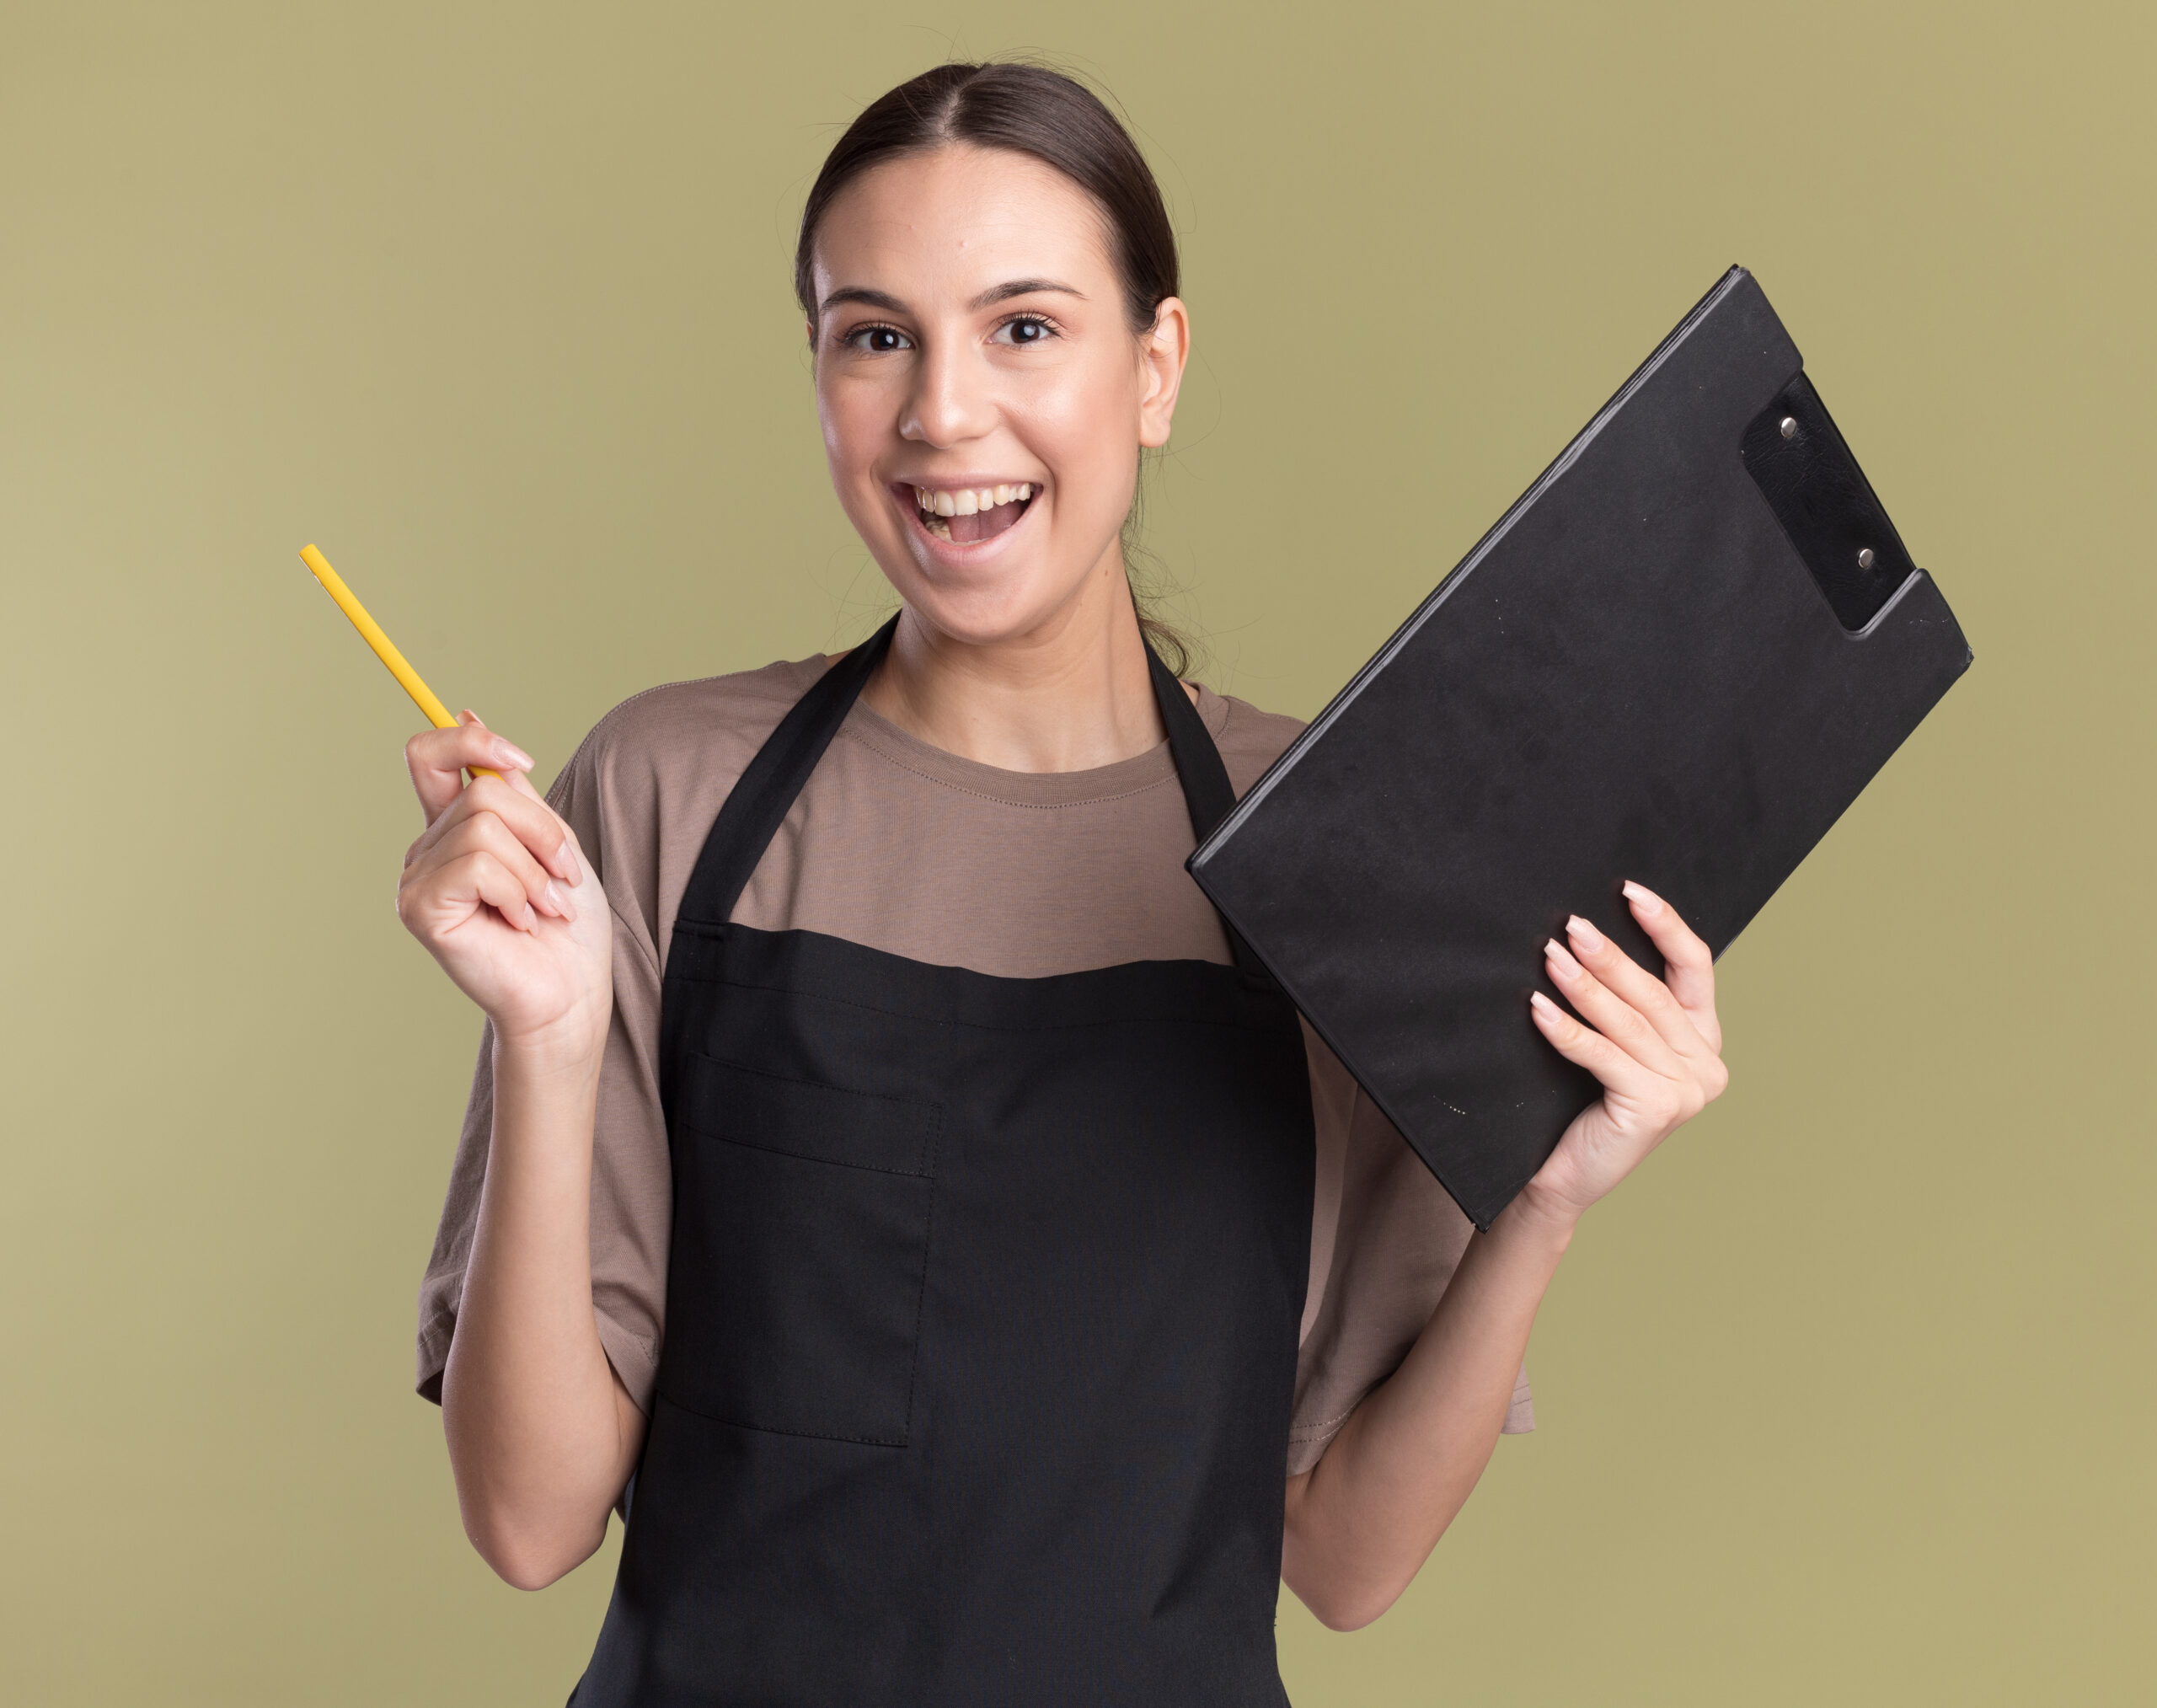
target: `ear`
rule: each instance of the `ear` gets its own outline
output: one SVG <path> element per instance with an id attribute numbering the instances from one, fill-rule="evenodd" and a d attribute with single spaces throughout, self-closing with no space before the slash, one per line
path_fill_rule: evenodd
<path id="1" fill-rule="evenodd" d="M 1139 340 L 1142 378 L 1139 443 L 1146 448 L 1159 448 L 1169 442 L 1175 404 L 1191 347 L 1191 325 L 1186 307 L 1178 297 L 1169 297 L 1158 305 L 1153 325 Z"/>

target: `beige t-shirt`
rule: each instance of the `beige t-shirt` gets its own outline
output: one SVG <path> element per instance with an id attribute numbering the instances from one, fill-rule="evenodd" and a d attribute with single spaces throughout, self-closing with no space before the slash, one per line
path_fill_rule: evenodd
<path id="1" fill-rule="evenodd" d="M 1231 960 L 1218 917 L 1183 869 L 1195 838 L 1167 744 L 1108 767 L 1071 773 L 1017 774 L 931 747 L 858 702 L 756 868 L 733 918 L 756 929 L 815 930 L 918 961 L 1015 977 L 1044 977 L 1145 959 Z M 719 808 L 752 756 L 828 662 L 821 658 L 652 689 L 619 705 L 594 729 L 549 792 L 602 880 L 614 918 L 614 1013 L 602 1067 L 595 1133 L 591 1228 L 594 1308 L 603 1348 L 631 1397 L 649 1410 L 662 1337 L 671 1213 L 671 1163 L 656 1078 L 661 979 L 677 903 Z M 1362 1398 L 1396 1368 L 1446 1288 L 1471 1226 L 1340 1063 L 1305 1028 L 1317 1136 L 1316 1205 L 1287 1470 L 1308 1469 Z M 491 1037 L 484 1037 L 419 1311 L 418 1389 L 437 1400 L 468 1261 L 492 1126 Z M 1197 705 L 1240 794 L 1298 732 L 1298 722 L 1201 689 Z M 1504 1427 L 1514 1433 L 1533 1427 L 1524 1370 Z"/>

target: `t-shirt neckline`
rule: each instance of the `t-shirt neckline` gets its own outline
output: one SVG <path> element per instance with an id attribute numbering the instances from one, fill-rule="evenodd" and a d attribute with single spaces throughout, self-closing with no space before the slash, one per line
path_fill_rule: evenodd
<path id="1" fill-rule="evenodd" d="M 1108 765 L 1070 771 L 1035 773 L 1007 769 L 959 756 L 915 736 L 873 709 L 864 701 L 857 700 L 840 732 L 887 761 L 926 779 L 975 795 L 1014 805 L 1036 807 L 1084 805 L 1114 800 L 1176 781 L 1175 766 L 1166 739 L 1140 753 Z M 1200 688 L 1201 715 L 1212 712 L 1210 692 Z M 1207 715 L 1206 722 L 1218 734 L 1217 718 Z"/>

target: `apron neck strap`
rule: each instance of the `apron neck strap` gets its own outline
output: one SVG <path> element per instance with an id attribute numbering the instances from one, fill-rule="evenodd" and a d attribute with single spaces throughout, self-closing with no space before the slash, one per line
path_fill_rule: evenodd
<path id="1" fill-rule="evenodd" d="M 1236 806 L 1237 795 L 1216 745 L 1189 695 L 1149 644 L 1147 649 L 1156 700 L 1168 732 L 1171 752 L 1181 784 L 1196 843 L 1202 844 Z M 1247 983 L 1272 988 L 1274 982 L 1235 928 L 1222 914 L 1221 922 L 1236 967 Z"/>
<path id="2" fill-rule="evenodd" d="M 677 918 L 715 927 L 727 923 L 744 888 L 810 775 L 843 723 L 864 685 L 886 655 L 899 618 L 896 617 L 830 668 L 792 708 L 741 775 L 713 824 L 682 898 Z M 1211 735 L 1181 684 L 1148 645 L 1149 674 L 1196 841 L 1202 842 L 1235 806 L 1236 794 Z M 1257 964 L 1240 937 L 1223 921 L 1236 964 L 1246 974 L 1258 973 Z"/>
<path id="3" fill-rule="evenodd" d="M 1148 645 L 1147 649 L 1151 679 L 1196 841 L 1202 844 L 1235 806 L 1237 797 L 1217 747 L 1182 684 Z"/>
<path id="4" fill-rule="evenodd" d="M 813 769 L 841 727 L 862 688 L 887 651 L 898 620 L 897 616 L 827 670 L 794 705 L 739 777 L 713 823 L 682 897 L 677 918 L 716 927 L 727 923 L 743 890 Z"/>

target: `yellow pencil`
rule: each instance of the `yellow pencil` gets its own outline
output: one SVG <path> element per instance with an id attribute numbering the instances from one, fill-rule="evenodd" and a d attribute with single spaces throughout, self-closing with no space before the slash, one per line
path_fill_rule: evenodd
<path id="1" fill-rule="evenodd" d="M 413 669 L 313 543 L 302 548 L 299 555 L 326 591 L 436 728 L 457 727 L 456 720 Z M 473 768 L 473 774 L 499 777 L 499 773 L 484 768 Z"/>

